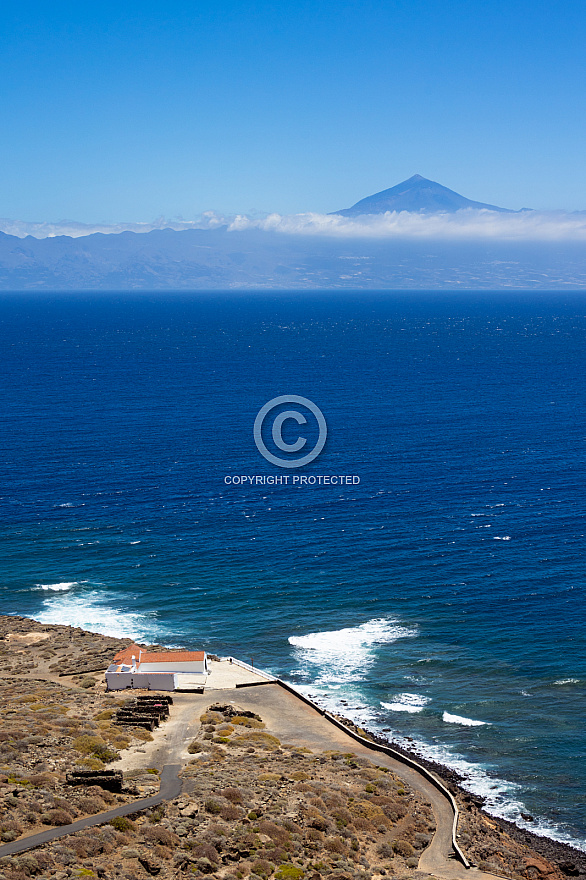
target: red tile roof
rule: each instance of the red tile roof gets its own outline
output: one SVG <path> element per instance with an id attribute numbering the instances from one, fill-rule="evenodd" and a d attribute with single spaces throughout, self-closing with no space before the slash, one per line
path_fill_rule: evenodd
<path id="1" fill-rule="evenodd" d="M 141 649 L 138 645 L 132 644 L 116 653 L 113 659 L 113 663 L 119 664 L 122 663 L 130 665 L 133 654 L 138 661 L 138 659 Z"/>
<path id="2" fill-rule="evenodd" d="M 206 653 L 202 651 L 193 652 L 181 651 L 170 651 L 166 652 L 142 653 L 141 658 L 142 663 L 148 662 L 149 663 L 203 661 Z"/>
<path id="3" fill-rule="evenodd" d="M 116 664 L 124 664 L 131 665 L 133 655 L 138 665 L 140 659 L 140 663 L 148 662 L 153 663 L 192 662 L 203 661 L 205 656 L 205 651 L 190 652 L 184 651 L 152 652 L 153 653 L 146 652 L 136 644 L 132 644 L 118 652 L 114 657 L 112 662 Z"/>

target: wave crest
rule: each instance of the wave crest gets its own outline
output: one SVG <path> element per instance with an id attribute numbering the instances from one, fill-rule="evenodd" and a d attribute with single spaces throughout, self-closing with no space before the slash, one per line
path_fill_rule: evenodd
<path id="1" fill-rule="evenodd" d="M 442 718 L 445 723 L 453 723 L 472 727 L 489 725 L 491 722 L 488 722 L 472 719 L 466 717 L 453 714 L 444 711 Z"/>
<path id="2" fill-rule="evenodd" d="M 344 628 L 339 630 L 310 633 L 304 636 L 292 636 L 287 640 L 295 649 L 296 658 L 302 665 L 302 673 L 310 676 L 315 683 L 344 683 L 365 679 L 368 669 L 376 659 L 376 647 L 391 643 L 401 638 L 412 637 L 418 633 L 416 629 L 400 625 L 396 620 L 383 618 L 375 618 L 355 627 Z"/>

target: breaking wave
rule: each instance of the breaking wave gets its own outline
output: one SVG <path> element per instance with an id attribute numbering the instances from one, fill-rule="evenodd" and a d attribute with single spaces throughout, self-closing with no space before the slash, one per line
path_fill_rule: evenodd
<path id="1" fill-rule="evenodd" d="M 395 696 L 391 702 L 381 702 L 381 706 L 391 711 L 398 712 L 417 713 L 421 712 L 430 701 L 428 697 L 410 693 L 403 693 Z"/>
<path id="2" fill-rule="evenodd" d="M 472 719 L 466 717 L 453 714 L 444 711 L 442 718 L 444 722 L 458 724 L 471 727 L 484 726 L 491 722 L 488 722 Z"/>
<path id="3" fill-rule="evenodd" d="M 287 640 L 295 649 L 294 655 L 301 668 L 300 673 L 311 678 L 315 684 L 341 684 L 363 680 L 367 677 L 369 668 L 375 661 L 377 647 L 394 642 L 398 639 L 415 636 L 418 630 L 406 627 L 391 619 L 375 618 L 355 627 L 344 628 L 339 630 L 311 633 L 304 636 L 292 636 Z"/>

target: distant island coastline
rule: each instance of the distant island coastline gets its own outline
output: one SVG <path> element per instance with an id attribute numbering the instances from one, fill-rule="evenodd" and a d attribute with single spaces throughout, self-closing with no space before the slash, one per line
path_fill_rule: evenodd
<path id="1" fill-rule="evenodd" d="M 0 221 L 0 272 L 0 290 L 68 291 L 85 290 L 214 290 L 427 289 L 431 290 L 586 289 L 586 213 L 516 211 L 472 200 L 418 174 L 405 181 L 331 214 L 269 215 L 260 219 L 238 216 L 227 219 L 209 212 L 200 221 L 145 224 L 119 224 L 113 227 L 68 223 L 52 224 Z"/>

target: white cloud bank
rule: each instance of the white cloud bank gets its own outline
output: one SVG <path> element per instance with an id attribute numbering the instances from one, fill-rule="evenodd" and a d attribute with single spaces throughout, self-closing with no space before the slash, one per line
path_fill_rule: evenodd
<path id="1" fill-rule="evenodd" d="M 284 216 L 272 214 L 261 220 L 252 220 L 244 216 L 238 216 L 230 223 L 229 230 L 254 228 L 287 234 L 312 235 L 340 238 L 364 238 L 379 239 L 405 237 L 414 239 L 544 241 L 586 241 L 586 213 L 567 214 L 560 212 L 542 213 L 531 211 L 507 214 L 485 210 L 473 210 L 465 209 L 452 214 L 424 214 L 404 212 L 389 212 L 379 215 L 367 215 L 351 218 L 338 215 L 327 215 L 311 213 Z"/>
<path id="2" fill-rule="evenodd" d="M 518 213 L 502 213 L 486 210 L 465 209 L 452 214 L 424 214 L 404 212 L 389 212 L 379 215 L 366 215 L 350 218 L 335 214 L 308 213 L 289 215 L 271 214 L 260 219 L 242 215 L 228 217 L 209 211 L 192 221 L 158 219 L 152 223 L 84 224 L 71 221 L 52 223 L 30 223 L 23 221 L 0 220 L 0 231 L 23 238 L 28 235 L 41 238 L 63 235 L 73 237 L 87 236 L 94 233 L 113 234 L 126 231 L 144 233 L 159 229 L 215 229 L 223 225 L 231 232 L 255 229 L 288 235 L 316 236 L 346 239 L 383 239 L 402 238 L 440 240 L 466 240 L 475 241 L 490 240 L 513 241 L 586 242 L 586 212 L 571 213 L 526 211 Z"/>

